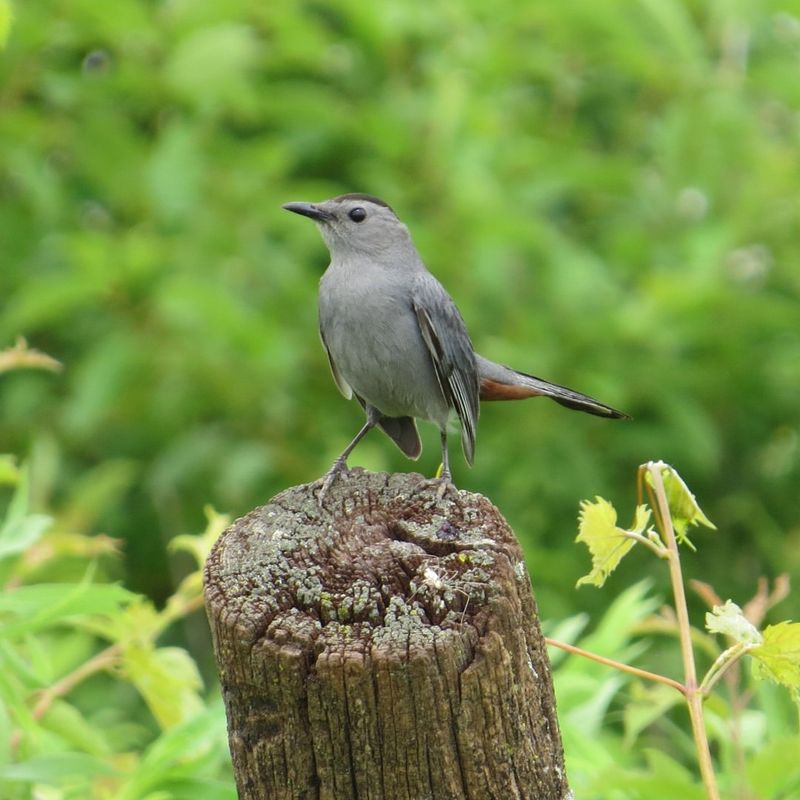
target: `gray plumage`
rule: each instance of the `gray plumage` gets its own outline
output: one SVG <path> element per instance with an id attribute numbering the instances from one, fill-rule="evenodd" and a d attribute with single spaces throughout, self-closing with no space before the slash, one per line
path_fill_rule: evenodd
<path id="1" fill-rule="evenodd" d="M 549 396 L 563 405 L 603 416 L 623 418 L 623 414 L 583 394 L 516 371 L 475 354 L 464 322 L 452 298 L 424 265 L 405 226 L 385 202 L 367 194 L 346 194 L 318 204 L 288 203 L 283 208 L 314 219 L 329 250 L 332 261 L 320 281 L 319 302 L 320 333 L 337 387 L 347 399 L 355 395 L 367 413 L 367 422 L 327 474 L 320 496 L 325 492 L 357 443 L 376 424 L 411 458 L 417 458 L 422 450 L 414 419 L 430 420 L 441 429 L 443 481 L 450 482 L 447 446 L 447 421 L 454 411 L 461 423 L 463 454 L 470 465 L 473 461 L 480 399 L 517 399 L 539 395 Z"/>

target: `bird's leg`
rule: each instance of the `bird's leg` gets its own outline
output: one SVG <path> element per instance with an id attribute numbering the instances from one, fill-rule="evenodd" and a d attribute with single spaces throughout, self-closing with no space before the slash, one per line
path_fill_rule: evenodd
<path id="1" fill-rule="evenodd" d="M 447 434 L 446 429 L 441 429 L 440 434 L 441 450 L 442 454 L 441 471 L 439 478 L 440 484 L 436 494 L 441 500 L 449 487 L 453 486 L 452 481 L 449 464 L 449 454 L 447 440 Z"/>
<path id="2" fill-rule="evenodd" d="M 367 405 L 367 419 L 365 423 L 350 443 L 336 460 L 322 480 L 322 485 L 318 494 L 318 503 L 321 507 L 325 496 L 339 473 L 346 468 L 346 463 L 347 459 L 356 446 L 360 441 L 377 423 L 380 418 L 380 414 L 374 407 Z"/>
<path id="3" fill-rule="evenodd" d="M 441 430 L 440 435 L 442 459 L 440 469 L 436 477 L 424 480 L 415 488 L 414 492 L 421 492 L 433 487 L 436 487 L 437 498 L 441 500 L 449 489 L 455 489 L 450 472 L 448 447 L 446 430 Z"/>

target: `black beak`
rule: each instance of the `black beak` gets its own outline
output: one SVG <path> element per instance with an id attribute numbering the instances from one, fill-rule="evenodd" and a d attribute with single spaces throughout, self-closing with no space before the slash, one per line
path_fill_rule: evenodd
<path id="1" fill-rule="evenodd" d="M 332 219 L 333 215 L 329 212 L 320 208 L 312 203 L 302 202 L 291 202 L 282 205 L 282 208 L 291 212 L 308 217 L 316 221 L 324 221 Z"/>

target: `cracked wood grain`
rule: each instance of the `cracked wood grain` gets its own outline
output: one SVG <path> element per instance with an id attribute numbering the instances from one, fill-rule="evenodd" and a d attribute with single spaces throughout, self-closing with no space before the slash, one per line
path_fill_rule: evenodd
<path id="1" fill-rule="evenodd" d="M 416 474 L 385 475 L 355 469 L 336 480 L 320 510 L 311 485 L 290 488 L 228 527 L 216 544 L 205 567 L 205 596 L 228 719 L 229 739 L 239 795 L 244 800 L 511 800 L 561 800 L 569 797 L 548 660 L 528 576 L 518 542 L 500 513 L 482 496 L 455 490 L 438 499 L 435 487 Z"/>

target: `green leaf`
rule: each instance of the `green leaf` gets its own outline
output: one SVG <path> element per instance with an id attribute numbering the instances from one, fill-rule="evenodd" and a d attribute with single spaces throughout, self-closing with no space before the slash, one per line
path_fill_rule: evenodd
<path id="1" fill-rule="evenodd" d="M 709 520 L 700 508 L 694 495 L 674 468 L 663 462 L 652 462 L 646 466 L 659 469 L 664 486 L 665 493 L 674 529 L 679 542 L 693 546 L 687 537 L 687 530 L 690 525 L 703 525 L 716 531 L 716 526 Z M 648 469 L 645 473 L 645 477 L 649 485 L 653 485 L 652 475 Z"/>
<path id="2" fill-rule="evenodd" d="M 74 706 L 62 700 L 56 700 L 50 707 L 41 721 L 42 727 L 56 734 L 71 747 L 98 757 L 110 756 L 111 752 L 108 742 L 102 731 L 84 717 L 82 713 Z"/>
<path id="3" fill-rule="evenodd" d="M 11 705 L 7 702 L 0 702 L 0 767 L 8 762 L 12 750 L 11 746 L 12 738 L 16 726 L 12 720 L 11 711 Z M 2 681 L 0 681 L 0 697 L 4 696 Z"/>
<path id="4" fill-rule="evenodd" d="M 577 726 L 584 734 L 600 735 L 608 718 L 609 707 L 625 682 L 620 673 L 607 673 L 606 677 L 598 681 L 585 674 L 579 678 L 575 676 L 577 684 L 571 687 L 571 696 L 569 704 L 569 711 L 566 715 L 569 720 L 569 724 Z"/>
<path id="5" fill-rule="evenodd" d="M 23 552 L 39 539 L 52 522 L 51 517 L 41 514 L 30 514 L 29 470 L 26 466 L 17 470 L 15 477 L 16 487 L 8 507 L 5 518 L 0 526 L 0 559 Z M 14 468 L 13 461 L 7 468 Z"/>
<path id="6" fill-rule="evenodd" d="M 193 213 L 200 198 L 200 181 L 202 174 L 201 150 L 198 143 L 195 129 L 175 120 L 160 135 L 158 145 L 153 152 L 147 174 L 147 181 L 155 211 L 165 222 L 175 222 L 185 219 Z"/>
<path id="7" fill-rule="evenodd" d="M 256 63 L 259 55 L 259 42 L 253 29 L 246 25 L 238 23 L 227 23 L 193 31 L 176 44 L 165 66 L 165 77 L 170 87 L 180 96 L 206 111 L 213 110 L 218 106 L 226 106 L 238 98 L 247 88 L 247 74 Z"/>
<path id="8" fill-rule="evenodd" d="M 202 711 L 162 734 L 147 750 L 142 760 L 142 768 L 163 769 L 175 763 L 183 763 L 205 756 L 214 749 L 219 741 L 224 741 L 226 737 L 225 717 L 220 706 L 216 705 Z"/>
<path id="9" fill-rule="evenodd" d="M 20 475 L 20 469 L 17 464 L 16 459 L 12 454 L 0 454 L 0 485 L 14 485 L 18 482 Z"/>
<path id="10" fill-rule="evenodd" d="M 707 800 L 707 795 L 702 786 L 688 770 L 668 754 L 649 748 L 642 752 L 647 762 L 647 769 L 631 769 L 620 763 L 608 768 L 597 776 L 581 795 L 596 798 L 624 798 L 628 800 L 674 800 L 678 797 L 682 800 Z"/>
<path id="11" fill-rule="evenodd" d="M 583 648 L 626 663 L 633 663 L 646 647 L 645 641 L 631 634 L 647 617 L 656 611 L 660 604 L 657 598 L 649 594 L 651 582 L 645 579 L 630 586 L 618 593 L 614 600 L 596 623 L 596 627 L 580 640 L 579 644 Z M 584 659 L 573 659 L 573 663 L 582 662 L 585 669 L 594 671 L 599 665 Z"/>
<path id="12" fill-rule="evenodd" d="M 643 751 L 646 760 L 653 776 L 668 780 L 681 781 L 685 781 L 693 786 L 698 786 L 692 774 L 685 765 L 681 764 L 668 754 L 653 748 L 647 748 Z"/>
<path id="13" fill-rule="evenodd" d="M 631 700 L 627 702 L 624 708 L 624 717 L 625 739 L 626 746 L 632 747 L 640 733 L 646 728 L 661 718 L 678 703 L 682 701 L 681 695 L 671 687 L 660 684 L 646 686 L 639 683 L 633 683 L 630 689 Z"/>
<path id="14" fill-rule="evenodd" d="M 10 780 L 43 783 L 48 784 L 67 778 L 81 777 L 86 778 L 96 775 L 118 775 L 119 771 L 105 761 L 82 753 L 64 752 L 32 757 L 26 761 L 6 765 L 0 769 L 0 780 Z"/>
<path id="15" fill-rule="evenodd" d="M 754 660 L 753 670 L 756 677 L 768 679 L 787 687 L 797 694 L 800 689 L 800 623 L 784 622 L 768 626 L 763 632 L 763 640 L 760 645 L 749 651 Z"/>
<path id="16" fill-rule="evenodd" d="M 215 511 L 212 506 L 208 505 L 203 509 L 207 520 L 206 528 L 200 536 L 187 534 L 174 537 L 169 543 L 169 549 L 175 552 L 182 551 L 190 553 L 194 558 L 198 566 L 203 566 L 213 546 L 223 531 L 229 526 L 231 521 L 229 515 L 221 514 Z"/>
<path id="17" fill-rule="evenodd" d="M 719 633 L 730 637 L 736 642 L 748 645 L 760 644 L 763 640 L 761 633 L 746 618 L 740 607 L 728 599 L 723 606 L 714 606 L 711 612 L 707 612 L 705 617 L 706 627 L 711 633 Z"/>
<path id="18" fill-rule="evenodd" d="M 174 794 L 168 789 L 196 777 L 216 774 L 215 763 L 229 763 L 224 711 L 217 703 L 209 708 L 164 732 L 148 747 L 136 768 L 115 796 L 119 800 L 140 800 L 160 796 L 171 798 L 184 795 L 178 793 Z M 195 793 L 194 797 L 207 797 L 204 789 Z M 209 792 L 209 797 L 216 797 L 215 792 Z M 228 783 L 229 791 L 234 788 Z"/>
<path id="19" fill-rule="evenodd" d="M 0 49 L 4 48 L 8 39 L 12 23 L 13 17 L 12 8 L 9 0 L 0 0 Z"/>
<path id="20" fill-rule="evenodd" d="M 775 737 L 748 758 L 745 768 L 749 785 L 753 792 L 753 797 L 778 798 L 791 798 L 800 796 L 800 735 Z"/>
<path id="21" fill-rule="evenodd" d="M 45 584 L 20 587 L 0 595 L 0 613 L 7 613 L 19 618 L 2 626 L 2 636 L 9 638 L 57 624 L 70 617 L 99 614 L 114 614 L 138 596 L 120 586 L 113 584 L 94 585 L 87 583 L 75 584 Z"/>
<path id="22" fill-rule="evenodd" d="M 569 644 L 574 644 L 578 639 L 585 629 L 589 621 L 589 615 L 581 613 L 557 622 L 550 620 L 543 624 L 545 635 L 558 641 Z M 552 667 L 556 667 L 569 656 L 563 649 L 555 647 L 548 647 L 549 659 Z"/>
<path id="23" fill-rule="evenodd" d="M 145 644 L 130 644 L 124 649 L 123 658 L 124 667 L 131 681 L 141 693 L 162 729 L 168 729 L 196 715 L 204 706 L 198 691 L 202 688 L 202 680 L 195 663 L 185 650 L 175 647 L 154 648 Z"/>
<path id="24" fill-rule="evenodd" d="M 85 471 L 73 484 L 68 499 L 64 504 L 58 516 L 59 530 L 94 532 L 93 527 L 100 516 L 109 510 L 118 507 L 124 500 L 125 493 L 135 480 L 136 468 L 133 461 L 114 458 Z"/>
<path id="25" fill-rule="evenodd" d="M 610 573 L 616 568 L 622 559 L 634 545 L 635 541 L 630 534 L 643 535 L 650 519 L 650 510 L 644 505 L 638 506 L 635 513 L 634 523 L 630 531 L 616 526 L 617 514 L 612 504 L 598 496 L 595 502 L 582 501 L 579 519 L 579 531 L 575 542 L 585 542 L 592 556 L 592 571 L 577 582 L 577 587 L 587 582 L 601 587 Z"/>
<path id="26" fill-rule="evenodd" d="M 9 521 L 0 528 L 0 559 L 21 553 L 37 541 L 50 526 L 53 521 L 51 517 L 43 514 L 33 514 L 20 519 Z"/>
<path id="27" fill-rule="evenodd" d="M 186 778 L 185 779 L 167 780 L 163 782 L 163 789 L 160 795 L 165 800 L 196 800 L 200 798 L 204 800 L 237 800 L 237 790 L 230 782 L 213 781 L 203 778 L 196 779 Z M 156 800 L 156 795 L 149 795 L 147 800 Z"/>

